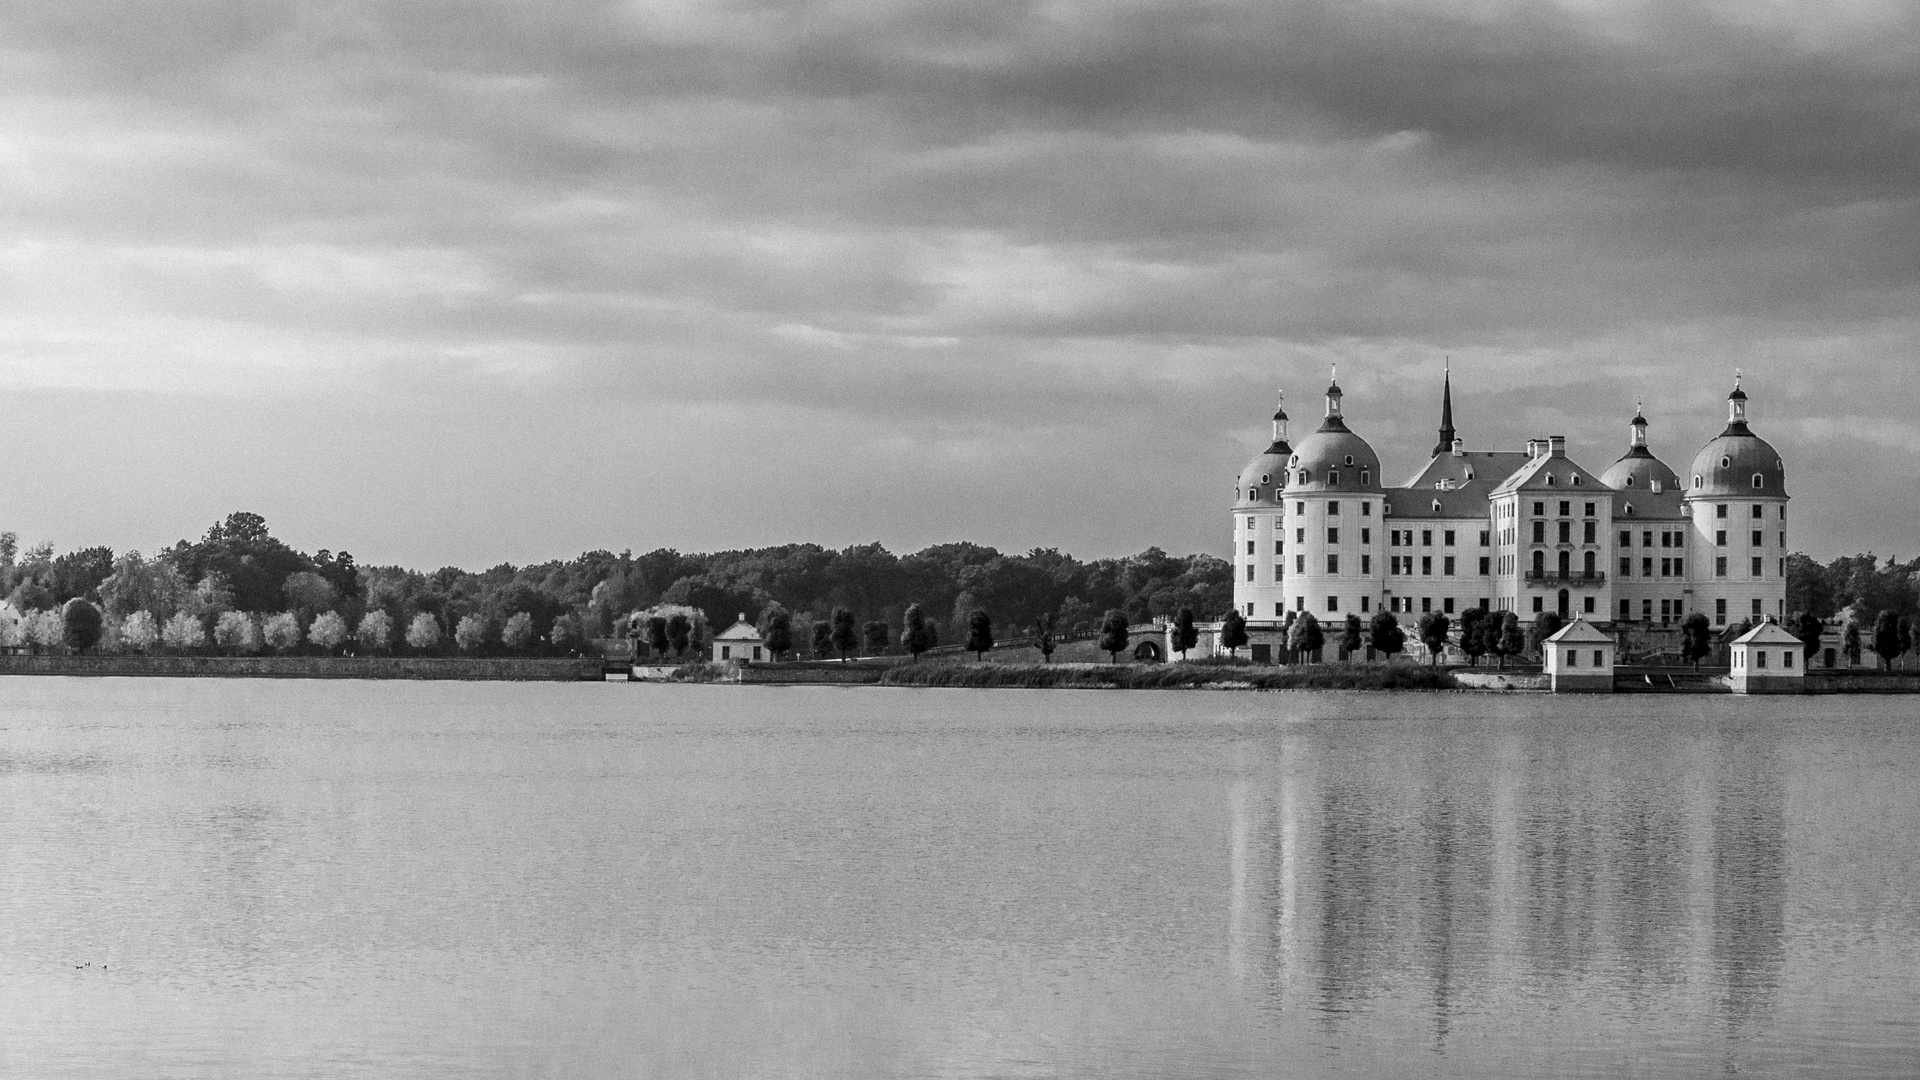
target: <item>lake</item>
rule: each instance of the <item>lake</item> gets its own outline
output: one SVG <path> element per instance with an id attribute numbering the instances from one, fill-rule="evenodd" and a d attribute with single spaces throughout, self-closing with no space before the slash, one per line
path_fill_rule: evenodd
<path id="1" fill-rule="evenodd" d="M 1910 1076 L 1920 1069 L 1920 712 L 1913 698 L 1550 697 L 1459 694 L 1253 693 L 18 678 L 0 684 L 0 1075 L 39 1077 L 1491 1077 Z"/>

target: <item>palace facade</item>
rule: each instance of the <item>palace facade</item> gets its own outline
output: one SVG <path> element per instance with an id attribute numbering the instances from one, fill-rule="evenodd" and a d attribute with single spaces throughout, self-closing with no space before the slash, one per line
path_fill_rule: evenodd
<path id="1" fill-rule="evenodd" d="M 1683 477 L 1653 454 L 1645 415 L 1633 416 L 1624 455 L 1597 475 L 1570 458 L 1561 435 L 1530 439 L 1524 451 L 1469 451 L 1453 429 L 1449 373 L 1444 383 L 1439 439 L 1429 460 L 1403 486 L 1385 486 L 1381 462 L 1365 439 L 1348 425 L 1337 377 L 1326 391 L 1324 419 L 1295 446 L 1289 442 L 1285 409 L 1274 413 L 1273 443 L 1247 465 L 1236 482 L 1233 508 L 1235 604 L 1252 629 L 1273 629 L 1292 612 L 1312 611 L 1322 622 L 1384 610 L 1406 617 L 1436 610 L 1456 617 L 1468 607 L 1514 612 L 1525 622 L 1547 611 L 1597 622 L 1674 627 L 1691 612 L 1704 612 L 1715 626 L 1784 615 L 1787 499 L 1782 458 L 1747 423 L 1747 399 L 1736 378 L 1724 430 L 1704 443 Z"/>

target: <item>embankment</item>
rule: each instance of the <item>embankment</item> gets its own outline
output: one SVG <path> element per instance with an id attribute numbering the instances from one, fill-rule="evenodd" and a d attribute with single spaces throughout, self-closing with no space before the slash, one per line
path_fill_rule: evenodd
<path id="1" fill-rule="evenodd" d="M 536 658 L 260 656 L 256 657 L 119 655 L 0 655 L 0 675 L 126 676 L 503 681 L 574 681 L 602 679 L 602 662 L 597 658 Z"/>
<path id="2" fill-rule="evenodd" d="M 1175 663 L 1148 665 L 1065 664 L 912 664 L 893 666 L 882 673 L 878 683 L 891 686 L 1140 689 L 1346 689 L 1419 690 L 1455 689 L 1456 684 L 1449 673 L 1407 664 L 1379 665 L 1330 664 L 1286 667 L 1211 663 Z"/>

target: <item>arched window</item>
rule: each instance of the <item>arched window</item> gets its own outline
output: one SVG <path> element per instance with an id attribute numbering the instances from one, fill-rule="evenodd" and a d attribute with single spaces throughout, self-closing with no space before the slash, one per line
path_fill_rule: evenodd
<path id="1" fill-rule="evenodd" d="M 1563 550 L 1558 553 L 1558 567 L 1561 578 L 1569 577 L 1571 573 L 1571 552 Z"/>
<path id="2" fill-rule="evenodd" d="M 1764 485 L 1764 478 L 1762 473 L 1754 473 L 1752 479 L 1752 485 L 1754 489 L 1761 489 Z"/>
<path id="3" fill-rule="evenodd" d="M 1578 474 L 1574 474 L 1571 479 L 1571 483 L 1575 486 L 1580 486 L 1582 483 L 1582 477 Z"/>
<path id="4" fill-rule="evenodd" d="M 1699 474 L 1694 474 L 1692 486 L 1697 489 L 1702 486 L 1702 476 Z"/>
<path id="5" fill-rule="evenodd" d="M 1630 503 L 1624 507 L 1626 516 L 1635 514 L 1635 507 Z"/>
<path id="6" fill-rule="evenodd" d="M 1442 510 L 1442 503 L 1438 500 L 1434 500 L 1432 503 L 1432 508 L 1435 513 L 1440 513 Z"/>
<path id="7" fill-rule="evenodd" d="M 1553 474 L 1549 473 L 1545 476 L 1545 481 L 1548 486 L 1553 486 L 1555 483 L 1555 478 Z"/>
<path id="8" fill-rule="evenodd" d="M 1309 483 L 1309 473 L 1305 470 L 1300 470 L 1297 483 L 1304 485 Z"/>
<path id="9" fill-rule="evenodd" d="M 1533 551 L 1533 568 L 1532 573 L 1535 578 L 1543 578 L 1545 575 L 1545 555 L 1544 551 L 1538 550 Z"/>
<path id="10" fill-rule="evenodd" d="M 1370 470 L 1362 468 L 1360 481 L 1363 486 L 1369 485 L 1371 481 L 1370 476 Z"/>

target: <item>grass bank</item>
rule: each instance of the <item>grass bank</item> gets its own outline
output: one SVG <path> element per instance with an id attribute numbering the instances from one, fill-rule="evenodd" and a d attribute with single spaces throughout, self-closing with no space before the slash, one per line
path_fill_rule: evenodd
<path id="1" fill-rule="evenodd" d="M 888 669 L 879 679 L 880 685 L 945 687 L 1082 688 L 1152 689 L 1204 688 L 1418 690 L 1455 689 L 1457 684 L 1449 673 L 1411 664 L 1333 664 L 1278 666 L 1208 662 L 1176 662 L 1165 664 L 1115 665 L 1081 664 L 907 664 Z"/>

